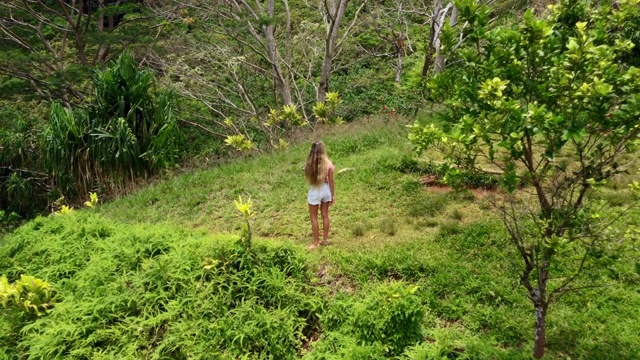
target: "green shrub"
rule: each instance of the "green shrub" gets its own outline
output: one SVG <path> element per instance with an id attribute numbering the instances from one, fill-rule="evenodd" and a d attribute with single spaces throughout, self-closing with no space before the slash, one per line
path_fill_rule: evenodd
<path id="1" fill-rule="evenodd" d="M 390 236 L 394 236 L 397 232 L 397 220 L 392 218 L 383 218 L 379 223 L 379 228 L 381 232 Z"/>
<path id="2" fill-rule="evenodd" d="M 366 231 L 366 225 L 361 222 L 358 222 L 354 223 L 351 230 L 351 234 L 355 237 L 359 237 L 364 235 Z"/>
<path id="3" fill-rule="evenodd" d="M 388 358 L 385 353 L 384 347 L 381 343 L 368 344 L 360 341 L 352 336 L 337 332 L 329 332 L 322 337 L 318 342 L 314 344 L 313 351 L 302 358 L 305 360 L 341 360 L 345 359 L 354 360 L 380 360 Z"/>
<path id="4" fill-rule="evenodd" d="M 93 85 L 95 94 L 89 107 L 70 110 L 57 103 L 52 105 L 44 142 L 45 166 L 48 172 L 64 194 L 85 194 L 99 186 L 108 190 L 152 173 L 176 163 L 180 150 L 178 144 L 181 136 L 174 113 L 174 96 L 172 92 L 154 89 L 153 72 L 139 69 L 131 55 L 123 54 L 106 70 L 97 72 Z"/>
<path id="5" fill-rule="evenodd" d="M 22 220 L 20 216 L 15 212 L 7 212 L 3 210 L 0 210 L 0 236 L 1 236 L 12 231 L 19 226 Z"/>
<path id="6" fill-rule="evenodd" d="M 449 199 L 446 193 L 439 193 L 422 196 L 416 196 L 408 206 L 408 214 L 415 217 L 422 216 L 434 216 L 438 214 L 449 203 Z"/>
<path id="7" fill-rule="evenodd" d="M 392 282 L 387 284 L 383 284 L 368 293 L 365 298 L 354 306 L 350 318 L 347 323 L 355 337 L 364 342 L 370 344 L 380 343 L 384 345 L 386 352 L 390 355 L 400 355 L 406 347 L 412 345 L 421 340 L 422 336 L 421 324 L 425 313 L 416 294 L 417 286 L 408 286 L 403 283 Z"/>
<path id="8" fill-rule="evenodd" d="M 322 319 L 323 327 L 329 331 L 331 335 L 321 343 L 321 347 L 328 347 L 326 342 L 332 341 L 336 344 L 336 339 L 354 337 L 356 343 L 367 346 L 362 352 L 371 353 L 388 356 L 396 356 L 402 353 L 407 346 L 414 345 L 422 339 L 422 322 L 425 315 L 425 310 L 416 294 L 417 286 L 411 286 L 401 282 L 389 282 L 374 286 L 360 300 L 346 297 L 336 298 L 335 302 L 331 303 Z M 384 349 L 383 353 L 378 352 L 380 348 Z M 354 341 L 346 341 L 347 345 Z"/>
<path id="9" fill-rule="evenodd" d="M 252 244 L 250 248 L 228 236 L 209 237 L 164 226 L 126 225 L 115 224 L 92 213 L 76 211 L 63 216 L 39 218 L 12 233 L 0 245 L 0 273 L 14 279 L 24 272 L 47 280 L 57 289 L 55 311 L 12 332 L 9 339 L 1 335 L 0 354 L 7 353 L 32 358 L 78 357 L 93 358 L 104 356 L 116 358 L 208 358 L 212 357 L 233 358 L 243 356 L 286 359 L 295 357 L 306 335 L 317 331 L 318 316 L 323 302 L 310 285 L 310 274 L 296 250 L 287 246 Z M 0 326 L 4 327 L 10 319 L 5 311 L 0 316 Z"/>

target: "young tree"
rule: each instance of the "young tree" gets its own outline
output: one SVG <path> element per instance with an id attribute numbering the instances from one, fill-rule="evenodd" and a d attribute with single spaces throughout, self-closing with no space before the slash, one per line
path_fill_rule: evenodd
<path id="1" fill-rule="evenodd" d="M 490 0 L 474 3 L 466 1 L 455 0 L 447 1 L 444 3 L 440 0 L 434 0 L 432 4 L 432 11 L 430 15 L 429 26 L 429 37 L 428 42 L 425 47 L 425 56 L 422 71 L 422 76 L 425 77 L 430 73 L 436 75 L 445 70 L 447 61 L 446 50 L 442 48 L 442 41 L 444 37 L 450 42 L 454 36 L 457 40 L 452 49 L 456 49 L 466 41 L 469 34 L 467 27 L 469 25 L 467 21 L 459 22 L 458 20 L 460 11 L 464 11 L 468 14 L 474 14 L 474 16 L 488 16 L 492 15 L 494 20 L 505 13 L 521 10 L 528 5 L 528 0 Z"/>
<path id="2" fill-rule="evenodd" d="M 640 21 L 640 2 L 636 0 L 616 0 L 616 6 L 600 5 L 596 2 L 564 0 L 552 7 L 551 16 L 540 20 L 528 11 L 521 25 L 488 29 L 488 16 L 479 16 L 487 10 L 477 6 L 474 12 L 465 11 L 476 7 L 469 1 L 461 1 L 460 18 L 469 24 L 465 34 L 468 40 L 452 54 L 457 64 L 438 76 L 431 83 L 434 97 L 446 99 L 445 115 L 452 123 L 447 132 L 432 125 L 414 124 L 409 137 L 419 150 L 436 149 L 443 153 L 451 166 L 446 180 L 453 184 L 462 170 L 477 172 L 501 170 L 506 194 L 498 207 L 513 246 L 520 256 L 518 275 L 535 309 L 535 342 L 533 354 L 537 358 L 544 357 L 546 341 L 546 319 L 549 306 L 566 292 L 580 288 L 579 282 L 586 269 L 597 265 L 597 256 L 613 251 L 619 242 L 608 240 L 596 201 L 589 201 L 589 194 L 595 186 L 626 170 L 620 161 L 624 153 L 637 149 L 640 131 L 640 69 L 630 64 L 629 54 L 637 46 L 626 37 L 625 28 Z M 445 52 L 455 46 L 457 39 L 451 38 L 444 42 Z"/>
<path id="3" fill-rule="evenodd" d="M 333 61 L 357 20 L 360 12 L 366 4 L 368 0 L 362 0 L 355 14 L 349 27 L 343 33 L 342 39 L 339 37 L 340 33 L 340 29 L 342 22 L 345 17 L 345 13 L 349 0 L 320 0 L 320 7 L 326 29 L 324 53 L 318 89 L 317 102 L 325 102 L 326 96 L 329 91 L 329 85 Z"/>

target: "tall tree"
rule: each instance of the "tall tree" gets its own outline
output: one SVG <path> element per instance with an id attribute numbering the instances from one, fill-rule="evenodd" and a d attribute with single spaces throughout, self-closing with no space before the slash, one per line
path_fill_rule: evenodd
<path id="1" fill-rule="evenodd" d="M 368 0 L 362 0 L 358 8 L 355 12 L 349 27 L 343 31 L 343 35 L 340 39 L 340 29 L 345 16 L 346 8 L 350 0 L 321 0 L 320 7 L 326 30 L 324 49 L 324 54 L 319 81 L 317 98 L 318 102 L 324 102 L 329 91 L 329 87 L 333 61 L 339 51 L 350 31 L 358 20 L 358 16 L 360 12 L 366 4 Z"/>
<path id="2" fill-rule="evenodd" d="M 629 55 L 635 46 L 624 31 L 629 22 L 640 22 L 640 4 L 638 0 L 621 1 L 614 7 L 595 2 L 563 0 L 553 8 L 551 17 L 540 20 L 528 11 L 521 25 L 487 29 L 488 17 L 478 15 L 488 11 L 477 6 L 478 13 L 461 12 L 461 18 L 468 22 L 469 41 L 455 53 L 457 64 L 435 78 L 432 83 L 435 95 L 447 105 L 444 115 L 452 125 L 448 132 L 433 126 L 414 125 L 410 137 L 418 149 L 435 149 L 442 152 L 450 165 L 446 180 L 455 185 L 463 170 L 479 173 L 499 170 L 503 172 L 504 200 L 496 202 L 497 210 L 503 219 L 511 244 L 520 257 L 515 266 L 520 284 L 524 287 L 533 306 L 535 321 L 533 354 L 537 359 L 544 356 L 546 344 L 546 324 L 549 307 L 565 293 L 595 284 L 583 280 L 584 273 L 597 274 L 604 259 L 616 257 L 622 240 L 608 237 L 606 228 L 621 214 L 606 217 L 601 203 L 590 200 L 590 195 L 598 185 L 627 170 L 620 161 L 623 154 L 636 150 L 640 137 L 640 69 L 632 65 Z M 455 46 L 455 38 L 442 45 L 449 50 Z M 631 187 L 640 190 L 637 181 Z M 470 0 L 460 1 L 472 5 Z"/>

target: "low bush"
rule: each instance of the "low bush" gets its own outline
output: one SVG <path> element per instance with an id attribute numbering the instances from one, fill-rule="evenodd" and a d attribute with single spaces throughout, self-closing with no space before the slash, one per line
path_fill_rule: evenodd
<path id="1" fill-rule="evenodd" d="M 85 212 L 72 213 L 37 219 L 17 230 L 0 244 L 0 274 L 5 274 L 10 282 L 25 274 L 36 276 L 51 283 L 57 291 L 54 311 L 28 324 L 17 324 L 5 311 L 0 316 L 0 326 L 14 328 L 9 334 L 3 332 L 0 353 L 11 354 L 16 358 L 28 357 L 33 359 L 114 357 L 119 358 L 234 358 L 247 355 L 257 358 L 271 358 L 285 359 L 295 357 L 307 335 L 314 332 L 323 302 L 310 285 L 310 277 L 304 261 L 292 247 L 255 245 L 249 248 L 229 237 L 210 237 L 161 226 L 128 226 L 113 224 L 107 220 Z"/>
<path id="2" fill-rule="evenodd" d="M 379 227 L 380 231 L 387 235 L 392 236 L 396 234 L 398 229 L 396 220 L 392 218 L 384 218 L 380 220 Z"/>
<path id="3" fill-rule="evenodd" d="M 411 286 L 401 282 L 390 282 L 376 285 L 369 289 L 360 300 L 349 297 L 336 298 L 334 302 L 329 304 L 328 308 L 321 322 L 329 334 L 316 345 L 319 348 L 333 347 L 335 354 L 335 349 L 340 348 L 339 352 L 345 353 L 345 348 L 357 349 L 359 353 L 377 358 L 401 355 L 406 347 L 414 345 L 422 340 L 422 324 L 425 314 L 425 310 L 416 294 L 417 286 Z M 353 343 L 363 346 L 363 348 L 354 347 Z"/>
<path id="4" fill-rule="evenodd" d="M 437 182 L 455 187 L 464 187 L 473 188 L 492 189 L 497 188 L 500 184 L 501 176 L 483 173 L 476 173 L 454 169 L 449 168 L 446 164 L 439 164 L 429 161 L 421 161 L 406 155 L 399 159 L 394 169 L 403 173 L 414 173 L 422 175 L 426 175 L 435 177 Z M 448 179 L 446 182 L 445 177 Z"/>
<path id="5" fill-rule="evenodd" d="M 442 211 L 449 202 L 450 201 L 446 193 L 438 193 L 434 194 L 430 194 L 422 196 L 417 196 L 413 198 L 408 206 L 408 214 L 415 217 L 426 216 L 435 216 Z"/>
<path id="6" fill-rule="evenodd" d="M 366 231 L 366 225 L 361 222 L 355 222 L 352 227 L 351 232 L 354 237 L 359 237 L 364 235 Z"/>

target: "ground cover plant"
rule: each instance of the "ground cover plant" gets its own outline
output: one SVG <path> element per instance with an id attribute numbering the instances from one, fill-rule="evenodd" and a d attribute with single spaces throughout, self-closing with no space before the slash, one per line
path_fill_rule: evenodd
<path id="1" fill-rule="evenodd" d="M 323 139 L 336 166 L 337 203 L 332 209 L 332 245 L 311 253 L 305 250 L 310 240 L 302 168 L 309 144 L 293 146 L 289 149 L 203 170 L 185 173 L 98 207 L 33 220 L 0 241 L 0 271 L 12 284 L 24 274 L 46 281 L 53 290 L 52 306 L 41 317 L 28 319 L 0 314 L 1 357 L 45 359 L 60 358 L 271 358 L 350 359 L 531 358 L 531 307 L 511 273 L 509 259 L 514 257 L 499 219 L 486 215 L 484 200 L 422 186 L 419 181 L 421 174 L 399 170 L 402 157 L 411 153 L 404 124 L 385 117 L 316 132 L 313 136 Z M 630 248 L 609 267 L 606 286 L 567 296 L 548 312 L 548 358 L 634 359 L 638 357 L 639 299 L 638 251 Z M 251 256 L 239 242 L 243 221 L 234 203 L 240 195 L 253 203 Z M 640 212 L 632 211 L 616 229 L 623 230 L 640 224 Z M 362 235 L 352 234 L 355 223 L 362 224 Z M 395 224 L 395 235 L 390 234 L 385 223 Z M 437 158 L 428 153 L 419 162 Z M 436 211 L 426 205 L 437 202 Z"/>

